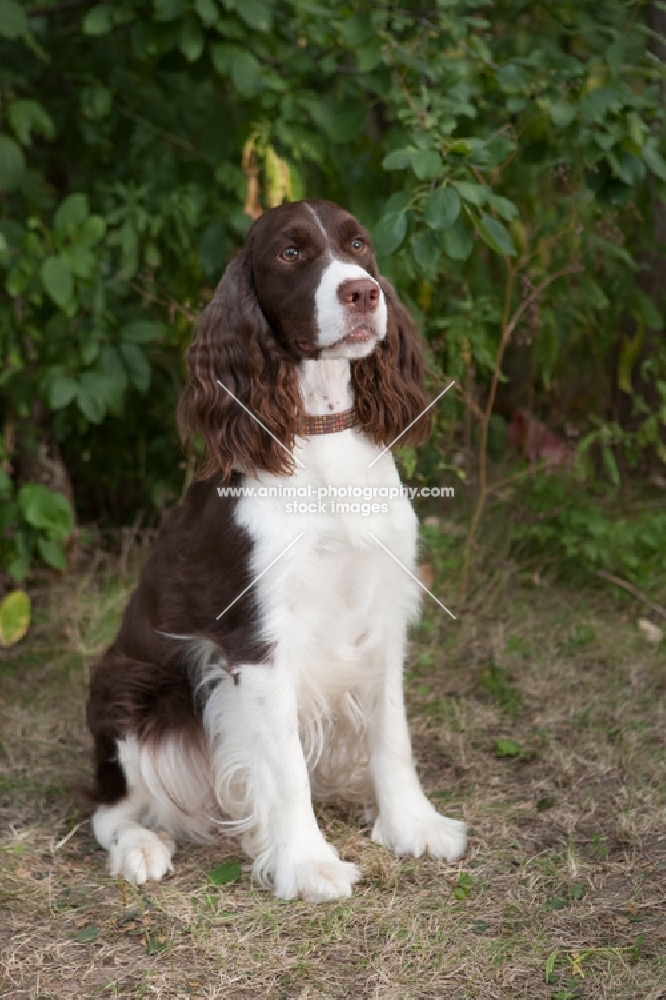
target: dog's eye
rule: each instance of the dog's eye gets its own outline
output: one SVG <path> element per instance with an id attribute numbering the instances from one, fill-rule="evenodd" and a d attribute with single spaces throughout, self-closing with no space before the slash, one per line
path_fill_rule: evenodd
<path id="1" fill-rule="evenodd" d="M 300 256 L 298 249 L 292 246 L 287 248 L 280 253 L 280 258 L 286 261 L 291 262 L 298 260 Z"/>
<path id="2" fill-rule="evenodd" d="M 351 240 L 351 247 L 354 252 L 359 253 L 365 250 L 366 245 L 364 240 L 360 237 L 356 237 Z"/>

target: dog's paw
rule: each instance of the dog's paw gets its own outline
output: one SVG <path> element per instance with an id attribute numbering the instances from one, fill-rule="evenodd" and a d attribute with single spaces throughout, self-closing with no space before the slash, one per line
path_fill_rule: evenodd
<path id="1" fill-rule="evenodd" d="M 113 876 L 122 875 L 126 880 L 139 885 L 149 880 L 159 880 L 168 872 L 173 870 L 172 859 L 176 846 L 172 838 L 166 832 L 155 833 L 146 829 L 138 828 L 121 832 L 110 848 L 109 854 L 110 870 Z"/>
<path id="2" fill-rule="evenodd" d="M 399 855 L 411 855 L 418 857 L 425 853 L 454 862 L 462 856 L 466 848 L 467 836 L 465 823 L 441 815 L 425 800 L 417 808 L 389 816 L 380 814 L 375 822 L 372 833 L 372 840 L 392 850 Z"/>
<path id="3" fill-rule="evenodd" d="M 280 898 L 299 898 L 314 903 L 352 896 L 352 886 L 360 879 L 360 870 L 356 864 L 335 858 L 330 860 L 314 859 L 310 861 L 302 860 L 295 865 L 292 876 L 287 880 L 287 884 L 283 886 L 284 892 L 279 891 L 277 884 L 275 894 Z"/>
<path id="4" fill-rule="evenodd" d="M 356 864 L 340 860 L 335 849 L 322 839 L 322 843 L 316 847 L 311 845 L 309 850 L 293 845 L 288 849 L 280 851 L 274 858 L 274 863 L 259 873 L 262 882 L 270 884 L 276 897 L 287 899 L 299 898 L 313 903 L 347 897 L 352 894 L 352 885 L 360 879 L 360 870 Z"/>

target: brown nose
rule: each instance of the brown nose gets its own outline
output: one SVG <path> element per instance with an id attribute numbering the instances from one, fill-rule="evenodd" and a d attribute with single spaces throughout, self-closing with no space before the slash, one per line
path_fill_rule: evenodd
<path id="1" fill-rule="evenodd" d="M 376 283 L 369 279 L 357 279 L 344 281 L 338 286 L 337 295 L 340 302 L 344 305 L 349 307 L 352 311 L 365 314 L 374 312 L 377 308 L 379 302 L 380 290 Z"/>

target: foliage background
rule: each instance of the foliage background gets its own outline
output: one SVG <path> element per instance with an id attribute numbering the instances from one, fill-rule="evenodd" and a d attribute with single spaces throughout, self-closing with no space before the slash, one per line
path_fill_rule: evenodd
<path id="1" fill-rule="evenodd" d="M 0 565 L 13 580 L 25 577 L 33 556 L 62 569 L 73 518 L 68 499 L 83 522 L 128 523 L 139 510 L 159 510 L 179 496 L 185 473 L 173 422 L 191 324 L 247 230 L 253 214 L 285 198 L 324 196 L 344 204 L 373 230 L 381 265 L 419 318 L 430 347 L 433 388 L 455 377 L 459 396 L 441 417 L 440 434 L 419 457 L 419 475 L 432 482 L 445 473 L 452 446 L 463 448 L 466 478 L 487 493 L 487 450 L 503 449 L 504 419 L 522 407 L 578 441 L 578 470 L 588 478 L 584 494 L 535 479 L 524 501 L 537 515 L 523 526 L 523 542 L 549 547 L 562 542 L 566 558 L 638 576 L 663 548 L 666 526 L 662 512 L 625 518 L 624 534 L 589 492 L 592 477 L 618 491 L 636 475 L 663 488 L 666 363 L 663 321 L 666 164 L 664 157 L 664 4 L 622 0 L 535 3 L 524 0 L 442 0 L 363 3 L 255 0 L 152 0 L 92 4 L 75 0 L 0 0 L 0 427 Z M 647 556 L 630 566 L 638 532 Z M 612 537 L 622 539 L 618 564 L 607 548 Z"/>

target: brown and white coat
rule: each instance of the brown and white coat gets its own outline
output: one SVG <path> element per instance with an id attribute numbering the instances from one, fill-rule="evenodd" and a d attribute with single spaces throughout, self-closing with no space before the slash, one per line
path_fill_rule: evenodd
<path id="1" fill-rule="evenodd" d="M 256 878 L 281 897 L 320 900 L 349 895 L 360 869 L 341 860 L 317 825 L 311 801 L 336 796 L 360 801 L 373 824 L 372 839 L 400 853 L 457 859 L 465 849 L 465 824 L 440 816 L 423 794 L 414 768 L 404 707 L 402 679 L 407 626 L 418 615 L 419 589 L 413 577 L 418 526 L 387 446 L 402 433 L 401 443 L 422 441 L 429 431 L 422 382 L 422 353 L 415 325 L 390 284 L 379 275 L 368 235 L 351 215 L 327 201 L 286 204 L 267 213 L 253 224 L 243 250 L 227 269 L 188 352 L 189 380 L 181 402 L 180 421 L 186 445 L 198 434 L 204 442 L 204 461 L 181 506 L 172 514 L 130 600 L 118 637 L 93 671 L 87 717 L 95 742 L 96 800 L 93 828 L 99 843 L 109 851 L 111 871 L 139 883 L 169 872 L 176 840 L 207 838 L 220 831 L 241 836 Z M 394 498 L 382 509 L 335 511 L 312 504 L 284 503 L 285 484 L 310 495 L 330 486 L 383 490 Z M 307 417 L 353 412 L 355 425 L 328 434 L 308 431 Z"/>

